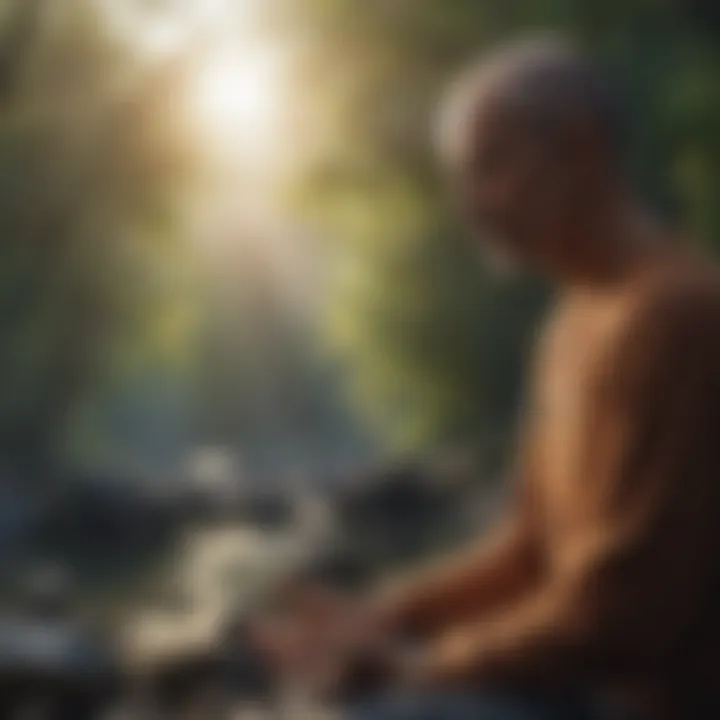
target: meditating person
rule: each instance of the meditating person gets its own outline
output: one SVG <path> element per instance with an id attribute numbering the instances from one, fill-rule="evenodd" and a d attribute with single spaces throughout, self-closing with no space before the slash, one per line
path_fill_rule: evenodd
<path id="1" fill-rule="evenodd" d="M 305 645 L 296 636 L 295 654 L 269 642 L 270 654 L 287 670 L 340 680 L 346 672 L 371 659 L 388 692 L 348 710 L 350 716 L 381 720 L 576 720 L 593 717 L 680 720 L 720 717 L 720 281 L 716 269 L 663 222 L 638 192 L 626 164 L 627 133 L 613 93 L 582 51 L 564 39 L 541 37 L 524 40 L 484 56 L 458 80 L 443 111 L 440 134 L 442 158 L 463 213 L 478 230 L 479 241 L 509 261 L 544 275 L 558 285 L 557 302 L 538 341 L 517 452 L 516 499 L 493 536 L 411 581 L 346 606 L 327 597 L 308 598 Z"/>

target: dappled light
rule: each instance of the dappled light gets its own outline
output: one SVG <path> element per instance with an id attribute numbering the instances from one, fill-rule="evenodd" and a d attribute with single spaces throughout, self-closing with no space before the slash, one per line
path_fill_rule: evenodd
<path id="1" fill-rule="evenodd" d="M 201 60 L 196 74 L 191 80 L 187 101 L 198 122 L 198 131 L 204 135 L 206 143 L 217 151 L 233 156 L 237 153 L 245 160 L 260 162 L 267 161 L 282 144 L 277 134 L 279 117 L 284 110 L 282 103 L 282 79 L 280 75 L 279 60 L 270 49 L 248 47 L 240 49 L 230 48 L 213 52 Z"/>
<path id="2" fill-rule="evenodd" d="M 521 142 L 447 168 L 437 154 L 438 107 L 459 70 L 479 53 L 530 27 L 566 29 L 605 68 L 629 106 L 627 184 L 641 189 L 663 216 L 713 252 L 720 232 L 719 28 L 711 2 L 604 3 L 526 0 L 6 0 L 0 3 L 0 641 L 0 685 L 6 627 L 58 622 L 57 637 L 99 624 L 110 631 L 94 646 L 109 677 L 115 662 L 152 696 L 163 677 L 183 710 L 198 702 L 202 720 L 226 720 L 201 713 L 217 691 L 217 665 L 248 650 L 244 621 L 292 596 L 290 580 L 315 576 L 353 590 L 456 545 L 488 525 L 505 505 L 505 478 L 517 441 L 516 423 L 529 393 L 524 374 L 550 294 L 543 279 L 493 272 L 488 217 L 509 228 L 522 212 L 475 213 L 480 202 L 512 195 L 512 181 L 496 193 L 461 183 L 482 170 L 496 183 L 495 164 L 522 150 Z M 557 183 L 554 174 L 566 157 L 555 148 L 523 175 L 529 197 L 542 190 L 530 228 L 559 196 L 573 199 L 581 183 Z M 228 704 L 268 690 L 259 680 L 252 693 L 235 678 Z M 463 155 L 470 147 L 454 123 L 446 128 Z M 134 693 L 127 720 L 155 720 L 136 711 Z M 168 703 L 166 717 L 186 717 Z"/>

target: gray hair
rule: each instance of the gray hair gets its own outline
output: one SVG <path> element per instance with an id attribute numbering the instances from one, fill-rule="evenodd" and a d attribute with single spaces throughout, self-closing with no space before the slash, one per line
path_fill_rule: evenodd
<path id="1" fill-rule="evenodd" d="M 590 121 L 602 133 L 610 151 L 622 156 L 626 132 L 625 122 L 616 97 L 601 75 L 577 46 L 562 36 L 543 34 L 524 39 L 485 54 L 468 68 L 451 86 L 446 101 L 442 103 L 439 121 L 439 139 L 442 152 L 452 154 L 453 148 L 471 138 L 480 107 L 489 96 L 501 104 L 503 108 L 534 130 L 547 136 L 551 133 L 558 134 L 581 121 Z"/>

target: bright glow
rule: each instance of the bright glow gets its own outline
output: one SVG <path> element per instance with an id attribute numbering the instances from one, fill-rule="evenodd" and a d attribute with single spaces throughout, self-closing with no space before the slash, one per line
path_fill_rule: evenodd
<path id="1" fill-rule="evenodd" d="M 244 155 L 267 154 L 272 149 L 280 113 L 280 83 L 278 59 L 265 49 L 246 48 L 242 50 L 228 50 L 211 55 L 200 67 L 193 89 L 191 100 L 196 109 L 196 115 L 202 126 L 201 131 L 225 150 L 235 149 Z"/>
<path id="2" fill-rule="evenodd" d="M 256 0 L 196 0 L 191 5 L 189 11 L 197 20 L 213 23 L 220 22 L 225 23 L 234 16 L 245 15 L 250 11 L 256 11 L 258 6 L 262 6 L 263 2 Z"/>
<path id="3" fill-rule="evenodd" d="M 178 51 L 187 41 L 188 33 L 187 29 L 180 24 L 169 19 L 166 19 L 149 26 L 143 35 L 139 36 L 137 41 L 140 48 L 145 54 L 152 56 L 168 56 Z"/>
<path id="4" fill-rule="evenodd" d="M 94 0 L 102 7 L 109 26 L 117 35 L 131 43 L 137 53 L 150 61 L 160 63 L 173 58 L 186 58 L 194 69 L 186 87 L 190 123 L 195 126 L 198 139 L 211 156 L 216 151 L 226 160 L 252 161 L 258 166 L 274 159 L 271 155 L 278 140 L 283 90 L 281 66 L 285 66 L 278 49 L 260 29 L 270 10 L 269 0 L 165 0 L 151 7 L 144 6 L 139 0 Z"/>
<path id="5" fill-rule="evenodd" d="M 187 44 L 193 27 L 185 16 L 178 12 L 169 12 L 162 6 L 155 10 L 143 9 L 139 4 L 114 0 L 97 0 L 111 31 L 124 41 L 130 43 L 133 49 L 141 55 L 151 58 L 158 58 L 171 55 Z"/>
<path id="6" fill-rule="evenodd" d="M 112 31 L 132 44 L 136 50 L 150 57 L 168 55 L 209 34 L 216 37 L 253 36 L 258 23 L 267 11 L 264 0 L 166 0 L 151 7 L 147 7 L 137 0 L 95 0 L 102 12 Z"/>

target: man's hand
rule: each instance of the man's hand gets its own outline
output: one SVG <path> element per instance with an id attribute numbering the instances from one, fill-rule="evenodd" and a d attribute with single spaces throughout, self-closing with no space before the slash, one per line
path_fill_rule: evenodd
<path id="1" fill-rule="evenodd" d="M 350 698 L 371 693 L 390 683 L 395 683 L 404 673 L 405 656 L 387 633 L 382 620 L 370 605 L 355 598 L 322 587 L 305 585 L 287 589 L 284 601 L 286 608 L 279 617 L 269 618 L 256 624 L 254 635 L 255 642 L 274 670 L 280 682 L 301 689 L 306 693 L 327 698 Z"/>
<path id="2" fill-rule="evenodd" d="M 466 628 L 461 628 L 450 631 L 437 640 L 426 650 L 424 658 L 418 665 L 416 676 L 418 682 L 424 686 L 443 687 L 466 683 L 477 675 L 478 671 L 481 653 L 476 638 L 472 637 Z"/>
<path id="3" fill-rule="evenodd" d="M 301 675 L 307 670 L 309 663 L 308 652 L 309 642 L 305 629 L 296 623 L 285 617 L 266 617 L 256 621 L 251 625 L 249 633 L 252 644 L 255 649 L 260 655 L 273 676 L 274 682 L 281 686 L 290 684 L 297 685 L 301 680 Z"/>

